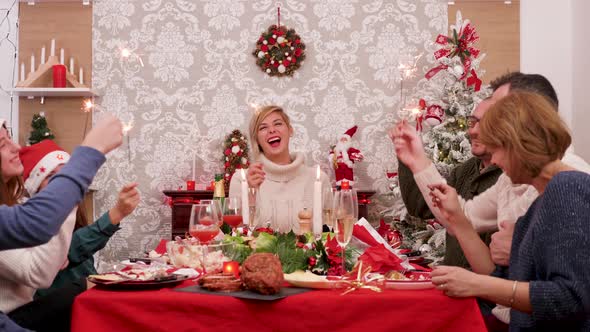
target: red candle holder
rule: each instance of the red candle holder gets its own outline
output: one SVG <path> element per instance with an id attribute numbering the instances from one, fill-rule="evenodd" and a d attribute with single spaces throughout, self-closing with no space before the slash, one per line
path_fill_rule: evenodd
<path id="1" fill-rule="evenodd" d="M 229 275 L 233 274 L 236 278 L 239 278 L 240 271 L 239 270 L 239 263 L 236 261 L 230 261 L 226 262 L 223 262 L 223 266 L 222 271 L 223 269 L 223 274 Z"/>
<path id="2" fill-rule="evenodd" d="M 195 189 L 195 181 L 193 180 L 190 180 L 186 181 L 187 192 L 188 191 L 194 191 Z"/>
<path id="3" fill-rule="evenodd" d="M 54 65 L 52 66 L 53 74 L 53 87 L 56 88 L 65 88 L 66 86 L 66 69 L 65 65 L 59 64 L 58 65 Z"/>

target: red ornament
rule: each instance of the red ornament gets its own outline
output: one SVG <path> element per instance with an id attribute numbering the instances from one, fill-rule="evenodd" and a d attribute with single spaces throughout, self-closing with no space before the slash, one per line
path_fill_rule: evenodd
<path id="1" fill-rule="evenodd" d="M 225 150 L 224 154 L 227 156 L 229 156 L 231 154 L 231 150 L 229 148 Z"/>
<path id="2" fill-rule="evenodd" d="M 276 42 L 274 38 L 269 38 L 268 40 L 268 44 L 271 45 L 275 44 L 275 42 Z"/>
<path id="3" fill-rule="evenodd" d="M 312 256 L 313 257 L 309 257 L 308 262 L 309 267 L 312 268 L 316 265 L 317 261 L 317 258 Z"/>
<path id="4" fill-rule="evenodd" d="M 226 168 L 230 166 L 229 160 L 228 162 L 225 162 L 224 167 Z"/>
<path id="5" fill-rule="evenodd" d="M 296 39 L 295 42 L 295 44 L 298 44 L 296 45 L 300 44 L 301 40 L 300 42 L 300 39 Z"/>
<path id="6" fill-rule="evenodd" d="M 236 154 L 237 156 L 241 156 L 242 154 L 242 150 L 238 151 Z"/>
<path id="7" fill-rule="evenodd" d="M 267 45 L 263 45 L 260 47 L 261 51 L 267 52 L 268 51 L 268 47 Z"/>
<path id="8" fill-rule="evenodd" d="M 302 51 L 300 48 L 296 48 L 298 49 L 295 49 L 294 54 L 297 58 L 298 57 L 301 55 Z"/>
<path id="9" fill-rule="evenodd" d="M 290 65 L 290 64 L 289 60 L 283 60 L 283 65 L 286 67 Z"/>
<path id="10" fill-rule="evenodd" d="M 273 65 L 276 69 L 279 65 L 279 62 L 277 61 L 275 61 Z"/>

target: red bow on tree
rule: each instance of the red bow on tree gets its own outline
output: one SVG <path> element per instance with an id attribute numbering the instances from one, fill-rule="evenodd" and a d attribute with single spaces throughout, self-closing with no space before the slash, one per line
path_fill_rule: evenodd
<path id="1" fill-rule="evenodd" d="M 467 82 L 467 86 L 469 86 L 473 85 L 474 87 L 474 91 L 476 91 L 476 92 L 480 90 L 482 82 L 481 79 L 479 79 L 474 69 L 471 69 L 471 76 L 467 79 L 466 84 Z"/>

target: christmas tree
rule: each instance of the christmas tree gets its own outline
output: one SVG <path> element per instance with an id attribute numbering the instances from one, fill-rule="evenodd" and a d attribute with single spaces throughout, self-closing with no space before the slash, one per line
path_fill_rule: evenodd
<path id="1" fill-rule="evenodd" d="M 56 138 L 48 127 L 47 122 L 43 111 L 38 114 L 34 114 L 31 124 L 32 130 L 28 141 L 30 145 L 38 143 L 46 139 L 52 139 Z"/>
<path id="2" fill-rule="evenodd" d="M 423 139 L 426 151 L 440 172 L 446 176 L 452 168 L 472 157 L 467 132 L 467 118 L 478 103 L 489 95 L 489 89 L 481 89 L 482 81 L 478 78 L 483 74 L 479 69 L 479 64 L 486 54 L 480 54 L 479 50 L 473 46 L 479 38 L 475 29 L 468 20 L 462 21 L 461 12 L 457 12 L 455 25 L 451 25 L 451 32 L 450 36 L 439 35 L 435 42 L 440 48 L 434 53 L 435 67 L 427 72 L 424 79 L 420 82 L 422 98 L 420 107 L 424 110 L 420 122 L 423 118 L 425 128 L 432 127 L 423 134 Z"/>

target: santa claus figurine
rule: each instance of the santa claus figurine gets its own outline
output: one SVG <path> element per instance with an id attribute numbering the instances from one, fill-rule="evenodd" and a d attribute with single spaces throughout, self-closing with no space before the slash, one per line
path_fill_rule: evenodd
<path id="1" fill-rule="evenodd" d="M 331 148 L 330 157 L 334 167 L 336 182 L 337 186 L 341 184 L 342 180 L 348 181 L 352 187 L 354 183 L 353 178 L 353 171 L 354 163 L 362 161 L 364 157 L 360 151 L 352 146 L 351 140 L 357 129 L 357 125 L 346 131 L 339 139 L 336 145 Z"/>

